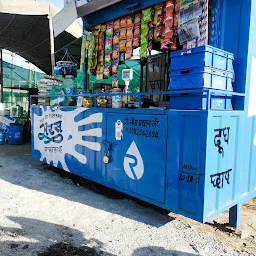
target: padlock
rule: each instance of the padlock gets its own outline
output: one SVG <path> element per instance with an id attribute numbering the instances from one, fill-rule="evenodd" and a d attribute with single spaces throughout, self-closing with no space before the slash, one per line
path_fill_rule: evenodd
<path id="1" fill-rule="evenodd" d="M 103 159 L 103 161 L 106 165 L 107 164 L 110 162 L 110 154 L 109 147 Z"/>
<path id="2" fill-rule="evenodd" d="M 105 164 L 108 164 L 110 159 L 109 158 L 108 156 L 104 156 L 103 161 Z"/>

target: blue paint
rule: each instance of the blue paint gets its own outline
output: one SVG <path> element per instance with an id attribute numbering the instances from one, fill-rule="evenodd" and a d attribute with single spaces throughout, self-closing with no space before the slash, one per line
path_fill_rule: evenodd
<path id="1" fill-rule="evenodd" d="M 41 152 L 38 150 L 33 150 L 32 152 L 32 156 L 33 158 L 41 160 L 41 156 L 42 156 Z"/>

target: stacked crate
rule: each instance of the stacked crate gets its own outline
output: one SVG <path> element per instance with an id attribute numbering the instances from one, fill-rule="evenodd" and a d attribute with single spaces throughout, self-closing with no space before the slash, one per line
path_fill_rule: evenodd
<path id="1" fill-rule="evenodd" d="M 207 90 L 215 89 L 219 91 L 211 96 L 210 103 L 210 108 L 216 110 L 232 110 L 231 96 L 226 96 L 225 91 L 233 92 L 234 72 L 233 66 L 234 56 L 233 54 L 210 46 L 203 46 L 192 49 L 178 51 L 171 53 L 170 80 L 170 85 L 168 89 L 176 91 L 177 95 L 171 96 L 170 105 L 171 109 L 207 109 L 207 97 L 208 93 Z M 186 93 L 177 94 L 177 90 L 186 90 Z"/>

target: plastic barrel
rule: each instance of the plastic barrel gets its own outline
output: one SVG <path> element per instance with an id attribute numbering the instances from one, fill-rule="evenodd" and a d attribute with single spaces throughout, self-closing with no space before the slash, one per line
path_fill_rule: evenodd
<path id="1" fill-rule="evenodd" d="M 0 145 L 6 144 L 5 143 L 5 133 L 4 132 L 0 130 Z"/>
<path id="2" fill-rule="evenodd" d="M 10 127 L 8 137 L 8 144 L 13 145 L 19 145 L 23 144 L 23 127 L 24 126 L 20 125 L 11 124 Z"/>

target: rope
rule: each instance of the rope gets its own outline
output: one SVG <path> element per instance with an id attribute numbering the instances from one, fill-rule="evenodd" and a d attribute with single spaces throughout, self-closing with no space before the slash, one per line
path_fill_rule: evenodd
<path id="1" fill-rule="evenodd" d="M 67 60 L 67 61 L 76 62 L 74 63 L 79 64 L 76 60 L 68 51 L 67 49 L 65 53 L 65 54 L 61 60 L 62 62 L 66 56 Z"/>
<path id="2" fill-rule="evenodd" d="M 46 42 L 48 40 L 49 40 L 50 37 L 47 38 L 43 41 L 37 45 L 29 49 L 22 52 L 15 52 L 16 54 L 20 54 L 25 53 L 34 49 Z"/>
<path id="3" fill-rule="evenodd" d="M 1 31 L 0 32 L 1 35 L 10 25 L 14 19 L 16 15 L 15 13 L 12 18 L 5 28 Z"/>

